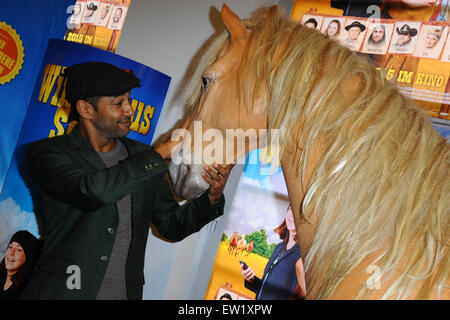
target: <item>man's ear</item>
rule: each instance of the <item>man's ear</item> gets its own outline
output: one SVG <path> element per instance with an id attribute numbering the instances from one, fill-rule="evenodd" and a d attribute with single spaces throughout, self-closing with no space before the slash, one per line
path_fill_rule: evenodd
<path id="1" fill-rule="evenodd" d="M 95 110 L 93 106 L 88 102 L 84 100 L 78 100 L 76 104 L 76 108 L 81 118 L 92 119 L 95 113 Z"/>

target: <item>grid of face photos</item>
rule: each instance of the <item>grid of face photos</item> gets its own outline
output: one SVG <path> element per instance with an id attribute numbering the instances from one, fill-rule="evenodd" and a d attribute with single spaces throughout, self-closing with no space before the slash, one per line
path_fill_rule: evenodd
<path id="1" fill-rule="evenodd" d="M 389 53 L 419 57 L 440 60 L 446 62 L 450 62 L 450 42 L 449 27 L 446 22 L 439 23 L 410 21 L 399 21 L 387 19 L 370 19 L 312 14 L 306 14 L 301 17 L 300 23 L 305 26 L 319 30 L 329 38 L 336 41 L 354 51 L 358 51 L 363 53 L 385 55 Z"/>
<path id="2" fill-rule="evenodd" d="M 74 4 L 73 12 L 69 20 L 69 25 L 70 25 L 76 28 L 80 28 L 81 24 L 90 24 L 114 30 L 122 30 L 127 12 L 128 6 L 121 4 L 120 2 L 104 0 L 99 1 L 79 0 Z"/>

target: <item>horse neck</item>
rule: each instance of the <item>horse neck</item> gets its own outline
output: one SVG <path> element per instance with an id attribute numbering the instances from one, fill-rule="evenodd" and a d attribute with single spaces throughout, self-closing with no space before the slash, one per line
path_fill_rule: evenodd
<path id="1" fill-rule="evenodd" d="M 319 150 L 321 143 L 318 143 L 304 171 L 304 174 L 299 173 L 298 167 L 298 163 L 300 152 L 296 152 L 294 143 L 288 143 L 288 146 L 281 157 L 281 164 L 288 192 L 290 203 L 292 207 L 297 234 L 298 242 L 301 250 L 302 256 L 306 256 L 312 241 L 317 223 L 317 216 L 313 215 L 312 220 L 308 222 L 302 217 L 301 212 L 302 203 L 306 193 L 306 187 L 309 183 L 319 155 L 318 149 Z M 298 156 L 291 157 L 294 153 Z"/>

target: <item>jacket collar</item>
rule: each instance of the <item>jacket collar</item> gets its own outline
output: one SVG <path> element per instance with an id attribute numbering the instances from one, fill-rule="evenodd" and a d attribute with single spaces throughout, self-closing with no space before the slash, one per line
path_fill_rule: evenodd
<path id="1" fill-rule="evenodd" d="M 85 160 L 90 164 L 97 170 L 101 170 L 106 167 L 104 163 L 94 148 L 90 144 L 81 134 L 78 125 L 67 135 L 67 142 L 72 148 L 78 152 L 79 156 Z M 127 138 L 118 138 L 125 146 L 129 155 L 135 154 L 134 153 L 130 143 Z"/>

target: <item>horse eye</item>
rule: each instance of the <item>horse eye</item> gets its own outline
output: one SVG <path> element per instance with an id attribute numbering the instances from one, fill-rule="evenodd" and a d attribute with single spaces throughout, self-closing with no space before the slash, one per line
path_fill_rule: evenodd
<path id="1" fill-rule="evenodd" d="M 209 85 L 211 81 L 211 79 L 207 77 L 202 76 L 202 83 L 203 89 L 206 89 Z"/>

